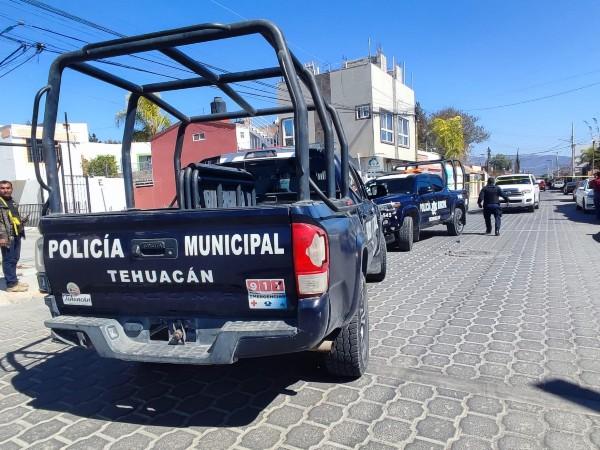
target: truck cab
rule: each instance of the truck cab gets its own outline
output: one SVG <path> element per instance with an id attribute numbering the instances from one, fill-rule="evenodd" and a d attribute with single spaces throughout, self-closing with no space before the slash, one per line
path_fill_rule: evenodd
<path id="1" fill-rule="evenodd" d="M 420 169 L 418 163 L 410 166 L 410 170 L 405 169 L 400 173 L 392 173 L 370 180 L 367 184 L 371 197 L 379 206 L 382 215 L 384 235 L 388 244 L 394 245 L 404 251 L 410 251 L 414 243 L 419 241 L 421 230 L 440 224 L 446 225 L 449 234 L 455 236 L 460 235 L 466 223 L 468 192 L 462 185 L 463 173 L 458 177 L 453 177 L 452 180 L 460 179 L 460 184 L 456 181 L 451 181 L 453 189 L 449 189 L 450 177 L 444 177 L 441 170 L 436 172 Z M 427 162 L 428 166 L 435 167 L 437 163 Z M 446 162 L 439 162 L 440 167 L 446 166 Z"/>

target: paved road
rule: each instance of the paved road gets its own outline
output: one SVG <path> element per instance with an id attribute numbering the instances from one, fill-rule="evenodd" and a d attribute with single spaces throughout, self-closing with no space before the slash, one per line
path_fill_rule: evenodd
<path id="1" fill-rule="evenodd" d="M 190 367 L 149 365 L 103 360 L 91 353 L 53 343 L 40 323 L 48 315 L 38 301 L 0 307 L 0 448 L 104 448 L 119 449 L 166 448 L 303 448 L 512 449 L 543 448 L 576 450 L 600 447 L 600 278 L 598 274 L 600 226 L 560 195 L 545 193 L 539 212 L 504 214 L 505 225 L 501 237 L 480 235 L 483 225 L 481 214 L 469 214 L 469 226 L 460 240 L 446 236 L 442 230 L 428 232 L 411 253 L 390 253 L 390 275 L 384 283 L 369 286 L 371 322 L 371 361 L 368 374 L 356 382 L 336 383 L 314 367 L 314 354 L 247 361 L 228 367 Z"/>

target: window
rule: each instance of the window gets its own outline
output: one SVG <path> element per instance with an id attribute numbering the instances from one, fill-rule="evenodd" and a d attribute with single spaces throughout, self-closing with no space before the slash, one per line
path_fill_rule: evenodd
<path id="1" fill-rule="evenodd" d="M 369 187 L 377 186 L 381 186 L 385 188 L 385 192 L 392 194 L 412 194 L 414 185 L 414 177 L 399 177 L 397 178 L 387 178 L 374 180 L 369 182 Z"/>
<path id="2" fill-rule="evenodd" d="M 425 175 L 417 177 L 417 192 L 419 195 L 427 193 L 432 191 L 433 189 L 430 182 L 429 176 Z"/>
<path id="3" fill-rule="evenodd" d="M 443 190 L 444 188 L 444 183 L 441 177 L 440 177 L 436 175 L 429 175 L 429 179 L 433 188 L 434 192 L 439 192 Z"/>
<path id="4" fill-rule="evenodd" d="M 293 118 L 289 118 L 282 120 L 281 124 L 282 126 L 283 146 L 292 146 L 295 144 L 294 139 L 294 125 Z"/>
<path id="5" fill-rule="evenodd" d="M 393 144 L 394 142 L 393 117 L 392 113 L 387 111 L 381 110 L 380 115 L 380 134 L 381 142 Z"/>
<path id="6" fill-rule="evenodd" d="M 245 138 L 245 134 L 242 130 L 242 132 L 240 132 L 240 138 L 243 139 Z"/>
<path id="7" fill-rule="evenodd" d="M 37 149 L 38 161 L 42 163 L 44 162 L 44 158 L 42 140 L 40 139 L 36 139 Z M 34 163 L 33 156 L 33 150 L 31 146 L 31 139 L 26 139 L 27 151 L 27 159 L 29 163 Z M 55 149 L 57 161 L 60 161 L 60 148 L 57 141 L 55 141 Z"/>
<path id="8" fill-rule="evenodd" d="M 398 119 L 398 145 L 405 147 L 409 147 L 410 145 L 409 124 L 409 120 L 400 116 Z"/>
<path id="9" fill-rule="evenodd" d="M 364 105 L 359 105 L 355 107 L 355 116 L 356 120 L 358 120 L 367 119 L 371 117 L 371 112 L 369 103 Z"/>
<path id="10" fill-rule="evenodd" d="M 137 159 L 138 161 L 138 170 L 151 170 L 152 168 L 152 159 L 151 155 L 138 155 Z"/>
<path id="11" fill-rule="evenodd" d="M 200 132 L 198 133 L 194 133 L 192 136 L 192 141 L 194 142 L 201 141 L 205 140 L 205 134 L 204 132 Z"/>

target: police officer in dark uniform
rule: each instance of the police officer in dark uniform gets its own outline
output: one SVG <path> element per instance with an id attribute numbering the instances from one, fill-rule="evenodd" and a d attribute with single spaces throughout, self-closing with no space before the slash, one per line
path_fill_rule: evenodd
<path id="1" fill-rule="evenodd" d="M 501 220 L 501 214 L 500 197 L 502 197 L 508 205 L 508 197 L 503 192 L 501 188 L 495 185 L 495 179 L 491 177 L 488 180 L 487 185 L 481 191 L 479 195 L 478 202 L 479 208 L 485 208 L 483 212 L 486 226 L 486 234 L 490 234 L 492 230 L 491 221 L 491 215 L 494 215 L 495 223 L 495 235 L 498 236 L 500 232 Z"/>

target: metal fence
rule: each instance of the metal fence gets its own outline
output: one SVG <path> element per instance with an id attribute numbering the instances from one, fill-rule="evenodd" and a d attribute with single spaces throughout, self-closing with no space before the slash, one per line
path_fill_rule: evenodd
<path id="1" fill-rule="evenodd" d="M 62 184 L 63 189 L 62 189 L 64 209 L 66 213 L 89 213 L 91 210 L 91 203 L 88 176 L 83 176 L 67 175 L 63 177 Z"/>
<path id="2" fill-rule="evenodd" d="M 134 185 L 137 187 L 146 186 L 151 186 L 154 184 L 153 179 L 152 163 L 149 161 L 145 161 L 132 164 L 132 173 Z"/>
<path id="3" fill-rule="evenodd" d="M 19 204 L 18 207 L 19 213 L 21 217 L 25 222 L 25 225 L 27 226 L 38 227 L 40 219 L 42 210 L 42 204 Z"/>

